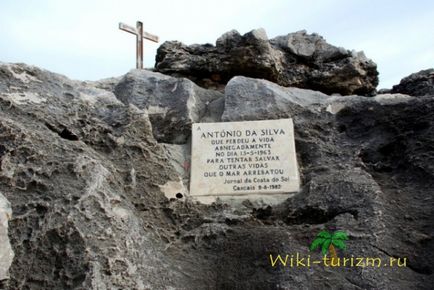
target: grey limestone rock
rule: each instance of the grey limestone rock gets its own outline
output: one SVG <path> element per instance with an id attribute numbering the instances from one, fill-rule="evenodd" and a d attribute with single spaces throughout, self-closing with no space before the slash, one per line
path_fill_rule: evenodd
<path id="1" fill-rule="evenodd" d="M 165 151 L 153 138 L 151 124 L 147 114 L 133 105 L 124 105 L 110 92 L 45 71 L 24 65 L 5 64 L 0 66 L 0 189 L 10 202 L 14 213 L 9 223 L 9 235 L 16 256 L 10 270 L 9 289 L 160 289 L 180 283 L 169 281 L 181 274 L 172 274 L 170 258 L 164 258 L 165 243 L 158 240 L 169 238 L 170 234 L 156 224 L 165 223 L 164 214 L 159 216 L 156 223 L 152 222 L 153 216 L 167 200 L 162 190 L 166 184 L 178 180 L 176 172 L 166 158 Z"/>
<path id="2" fill-rule="evenodd" d="M 225 89 L 225 106 L 222 119 L 226 121 L 231 121 L 240 120 L 240 116 L 244 120 L 277 119 L 294 115 L 303 108 L 311 106 L 312 108 L 316 105 L 324 103 L 331 97 L 320 92 L 292 87 L 286 88 L 265 80 L 255 79 L 239 76 L 230 80 Z"/>
<path id="3" fill-rule="evenodd" d="M 156 59 L 155 70 L 170 75 L 187 77 L 203 87 L 223 90 L 225 84 L 234 76 L 242 76 L 265 79 L 283 86 L 290 86 L 316 90 L 329 94 L 338 93 L 342 95 L 358 94 L 363 95 L 374 95 L 378 81 L 378 74 L 375 63 L 369 59 L 361 52 L 350 51 L 327 43 L 319 34 L 309 34 L 304 31 L 300 31 L 283 36 L 279 36 L 269 40 L 264 29 L 257 29 L 243 35 L 234 30 L 227 32 L 217 39 L 215 46 L 210 44 L 188 46 L 176 41 L 165 42 L 158 49 Z"/>
<path id="4" fill-rule="evenodd" d="M 9 221 L 8 236 L 15 255 L 9 271 L 11 279 L 0 286 L 7 289 L 159 289 L 432 289 L 433 280 L 434 240 L 433 224 L 434 220 L 434 98 L 430 96 L 414 97 L 403 94 L 385 94 L 370 98 L 362 96 L 330 96 L 317 91 L 282 87 L 268 81 L 242 77 L 231 78 L 224 95 L 195 87 L 191 82 L 154 73 L 132 71 L 118 82 L 114 80 L 105 85 L 70 80 L 63 76 L 21 64 L 0 64 L 0 191 L 10 203 L 14 215 Z M 199 121 L 232 121 L 285 118 L 294 119 L 296 148 L 302 183 L 300 192 L 280 205 L 260 207 L 247 201 L 237 208 L 225 203 L 197 204 L 186 198 L 176 199 L 176 193 L 184 190 L 182 180 L 188 179 L 189 131 L 187 124 Z M 337 253 L 342 257 L 408 258 L 406 267 L 348 267 L 335 269 L 319 266 L 293 268 L 270 266 L 269 254 L 310 255 L 314 259 L 321 259 L 320 252 L 309 252 L 308 246 L 317 233 L 323 229 L 347 231 L 349 238 L 346 251 Z M 264 42 L 258 49 L 270 49 L 260 30 L 239 41 Z M 185 140 L 185 144 L 161 144 L 155 139 L 160 131 L 167 132 L 160 140 Z M 307 56 L 315 49 L 309 46 L 292 48 Z M 159 110 L 174 110 L 173 121 Z M 161 114 L 161 122 L 151 114 Z M 239 37 L 233 31 L 227 38 Z"/>
<path id="5" fill-rule="evenodd" d="M 151 122 L 155 138 L 160 142 L 180 144 L 185 143 L 190 135 L 190 127 L 193 122 L 198 122 L 206 115 L 209 104 L 223 96 L 220 92 L 208 90 L 199 87 L 188 79 L 176 78 L 145 70 L 133 70 L 122 78 L 116 86 L 114 92 L 118 99 L 127 104 L 133 104 L 139 108 L 147 111 Z"/>
<path id="6" fill-rule="evenodd" d="M 260 119 L 293 118 L 295 126 L 295 138 L 298 158 L 304 186 L 300 193 L 287 201 L 285 205 L 255 211 L 258 217 L 273 224 L 276 219 L 282 219 L 290 228 L 288 236 L 284 236 L 280 230 L 273 231 L 258 227 L 257 232 L 250 234 L 242 229 L 230 237 L 225 264 L 230 266 L 221 270 L 228 274 L 237 270 L 237 263 L 244 264 L 254 263 L 258 258 L 250 258 L 247 254 L 241 258 L 231 257 L 236 252 L 261 252 L 265 249 L 274 253 L 291 253 L 303 251 L 303 244 L 309 244 L 309 231 L 326 228 L 347 230 L 351 237 L 348 246 L 353 256 L 373 255 L 387 259 L 391 257 L 404 257 L 408 260 L 407 269 L 365 269 L 365 275 L 354 269 L 344 272 L 329 272 L 316 269 L 314 275 L 333 282 L 333 288 L 398 288 L 413 287 L 429 289 L 433 278 L 433 269 L 429 261 L 434 248 L 433 230 L 429 224 L 433 221 L 433 192 L 434 160 L 433 141 L 434 132 L 433 97 L 427 96 L 418 98 L 401 94 L 385 94 L 370 98 L 361 96 L 329 97 L 316 92 L 299 90 L 293 97 L 291 90 L 266 81 L 240 77 L 236 77 L 229 82 L 226 88 L 226 101 L 223 120 L 234 121 L 252 120 L 256 116 Z M 262 266 L 264 272 L 255 272 L 256 281 L 240 282 L 236 278 L 221 284 L 248 287 L 269 285 L 265 277 L 276 279 L 275 283 L 293 289 L 321 289 L 326 284 L 309 279 L 309 270 L 296 273 L 283 267 L 273 274 L 267 275 L 265 261 Z M 244 250 L 245 242 L 233 242 L 237 235 L 247 236 L 252 249 Z M 403 275 L 396 282 L 395 275 Z M 415 236 L 406 236 L 407 231 Z M 248 268 L 244 274 L 248 275 Z"/>

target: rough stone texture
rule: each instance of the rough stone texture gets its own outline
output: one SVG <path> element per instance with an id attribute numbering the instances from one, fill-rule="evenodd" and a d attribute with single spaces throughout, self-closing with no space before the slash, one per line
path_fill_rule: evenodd
<path id="1" fill-rule="evenodd" d="M 398 85 L 393 86 L 391 93 L 400 93 L 415 96 L 434 95 L 434 69 L 429 69 L 425 70 L 422 70 L 416 73 L 414 73 L 402 79 Z"/>
<path id="2" fill-rule="evenodd" d="M 0 65 L 0 134 L 1 154 L 0 189 L 12 204 L 14 215 L 10 223 L 11 242 L 16 256 L 11 268 L 10 289 L 161 289 L 179 284 L 179 274 L 173 273 L 171 258 L 164 257 L 168 240 L 165 231 L 169 230 L 171 222 L 164 209 L 170 206 L 159 187 L 170 181 L 176 181 L 176 173 L 167 161 L 162 147 L 154 140 L 150 123 L 146 113 L 132 105 L 123 105 L 112 93 L 71 81 L 61 76 L 24 65 Z M 158 227 L 159 223 L 168 225 L 166 229 Z"/>
<path id="3" fill-rule="evenodd" d="M 357 269 L 337 271 L 301 271 L 294 273 L 292 269 L 280 269 L 278 278 L 270 274 L 254 272 L 255 281 L 239 283 L 236 278 L 227 285 L 263 285 L 265 290 L 270 278 L 278 285 L 284 285 L 290 289 L 320 289 L 329 286 L 335 289 L 397 289 L 412 288 L 429 289 L 434 277 L 431 261 L 434 251 L 434 229 L 430 224 L 434 219 L 434 181 L 434 146 L 434 129 L 433 96 L 415 99 L 407 95 L 379 95 L 374 98 L 355 96 L 345 97 L 315 98 L 316 93 L 307 91 L 296 94 L 307 98 L 306 102 L 300 102 L 284 89 L 278 91 L 273 83 L 238 77 L 231 80 L 226 89 L 226 102 L 223 120 L 230 121 L 250 120 L 254 117 L 261 119 L 292 117 L 295 123 L 296 135 L 296 146 L 304 184 L 303 191 L 281 207 L 258 211 L 259 216 L 270 224 L 277 225 L 279 220 L 287 225 L 286 229 L 265 230 L 261 227 L 257 228 L 258 232 L 239 230 L 245 235 L 251 237 L 252 248 L 241 243 L 231 242 L 231 255 L 239 251 L 243 253 L 233 258 L 228 254 L 224 272 L 228 274 L 245 264 L 251 264 L 258 260 L 256 255 L 265 249 L 275 253 L 288 253 L 303 252 L 303 245 L 309 244 L 309 234 L 323 228 L 345 229 L 352 237 L 348 243 L 348 250 L 353 256 L 388 257 L 407 257 L 410 263 L 405 270 L 377 269 Z"/>
<path id="4" fill-rule="evenodd" d="M 10 282 L 3 288 L 12 289 L 348 289 L 433 289 L 434 234 L 434 100 L 433 96 L 415 98 L 405 95 L 383 95 L 372 98 L 358 97 L 328 97 L 316 92 L 280 88 L 268 82 L 236 77 L 227 88 L 224 108 L 219 100 L 214 112 L 223 111 L 224 120 L 250 120 L 254 111 L 258 119 L 292 117 L 295 124 L 296 147 L 303 187 L 298 195 L 276 207 L 256 207 L 248 202 L 236 208 L 226 204 L 203 205 L 166 198 L 163 191 L 167 184 L 179 182 L 184 149 L 181 145 L 162 145 L 156 142 L 148 114 L 134 105 L 120 103 L 112 93 L 87 83 L 71 81 L 59 75 L 24 65 L 1 64 L 0 72 L 0 190 L 10 202 L 14 213 L 9 223 L 10 239 L 15 255 L 10 271 Z M 408 257 L 408 267 L 396 268 L 272 268 L 268 259 L 270 253 L 310 255 L 319 260 L 320 252 L 308 253 L 308 245 L 321 229 L 342 229 L 350 235 L 346 251 L 338 255 L 361 257 Z M 260 94 L 253 95 L 250 84 L 256 86 Z M 261 101 L 263 94 L 267 94 L 268 103 Z"/>
<path id="5" fill-rule="evenodd" d="M 189 180 L 191 163 L 190 161 L 191 157 L 191 143 L 185 144 L 162 144 L 165 150 L 167 158 L 173 167 L 184 182 L 184 184 L 189 184 Z"/>
<path id="6" fill-rule="evenodd" d="M 110 77 L 112 78 L 107 78 L 96 81 L 91 81 L 87 82 L 88 85 L 101 89 L 110 91 L 114 92 L 116 86 L 119 82 L 122 77 Z"/>
<path id="7" fill-rule="evenodd" d="M 125 104 L 133 104 L 139 108 L 147 110 L 152 126 L 155 138 L 161 142 L 180 144 L 185 143 L 190 135 L 190 127 L 193 122 L 198 122 L 206 115 L 208 104 L 222 97 L 221 93 L 204 89 L 199 87 L 189 80 L 170 77 L 165 75 L 144 70 L 133 70 L 125 75 L 117 85 L 114 90 L 115 95 Z"/>
<path id="8" fill-rule="evenodd" d="M 226 33 L 217 40 L 215 46 L 210 44 L 189 46 L 176 41 L 165 42 L 158 49 L 156 59 L 155 69 L 165 74 L 187 77 L 203 87 L 222 90 L 227 82 L 233 77 L 239 75 L 269 80 L 283 86 L 291 86 L 316 90 L 329 94 L 338 93 L 344 95 L 354 94 L 369 95 L 374 94 L 378 81 L 378 74 L 375 63 L 365 57 L 364 53 L 351 51 L 328 44 L 322 37 L 316 34 L 308 34 L 304 30 L 269 40 L 263 28 L 249 32 L 242 36 L 235 30 Z"/>
<path id="9" fill-rule="evenodd" d="M 284 118 L 295 114 L 300 111 L 304 107 L 309 107 L 312 109 L 326 102 L 330 97 L 320 92 L 296 88 L 285 88 L 265 80 L 255 79 L 240 76 L 234 78 L 229 81 L 225 89 L 225 106 L 222 118 L 225 121 L 236 121 L 241 114 L 244 120 L 273 119 Z"/>
<path id="10" fill-rule="evenodd" d="M 9 241 L 8 232 L 8 222 L 12 216 L 12 212 L 10 204 L 6 198 L 0 193 L 0 282 L 9 278 L 9 269 L 13 259 L 14 255 Z"/>

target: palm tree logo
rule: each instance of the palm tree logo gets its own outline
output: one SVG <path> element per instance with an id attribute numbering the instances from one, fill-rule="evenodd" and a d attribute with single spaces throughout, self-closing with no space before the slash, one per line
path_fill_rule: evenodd
<path id="1" fill-rule="evenodd" d="M 332 260 L 337 259 L 337 256 L 335 247 L 342 250 L 346 249 L 345 241 L 348 240 L 348 236 L 345 232 L 341 231 L 337 231 L 332 234 L 327 231 L 321 231 L 316 237 L 313 241 L 309 248 L 311 252 L 321 247 L 322 255 L 326 256 L 329 251 L 332 258 Z"/>

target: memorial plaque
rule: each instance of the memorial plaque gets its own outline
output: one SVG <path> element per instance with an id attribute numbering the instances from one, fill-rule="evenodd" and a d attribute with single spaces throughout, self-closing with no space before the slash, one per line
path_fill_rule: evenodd
<path id="1" fill-rule="evenodd" d="M 192 145 L 190 191 L 191 196 L 239 196 L 253 194 L 266 194 L 295 192 L 299 190 L 299 176 L 295 150 L 293 123 L 291 119 L 236 122 L 212 123 L 197 123 L 192 126 Z"/>

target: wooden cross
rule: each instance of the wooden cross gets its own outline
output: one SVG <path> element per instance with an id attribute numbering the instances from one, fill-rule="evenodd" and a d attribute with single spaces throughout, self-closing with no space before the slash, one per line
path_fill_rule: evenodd
<path id="1" fill-rule="evenodd" d="M 143 31 L 143 26 L 142 22 L 138 21 L 136 23 L 136 28 L 132 27 L 123 23 L 119 23 L 119 29 L 123 30 L 132 34 L 136 35 L 136 68 L 139 69 L 143 69 L 143 38 L 150 40 L 157 43 L 159 42 L 159 37 Z"/>

